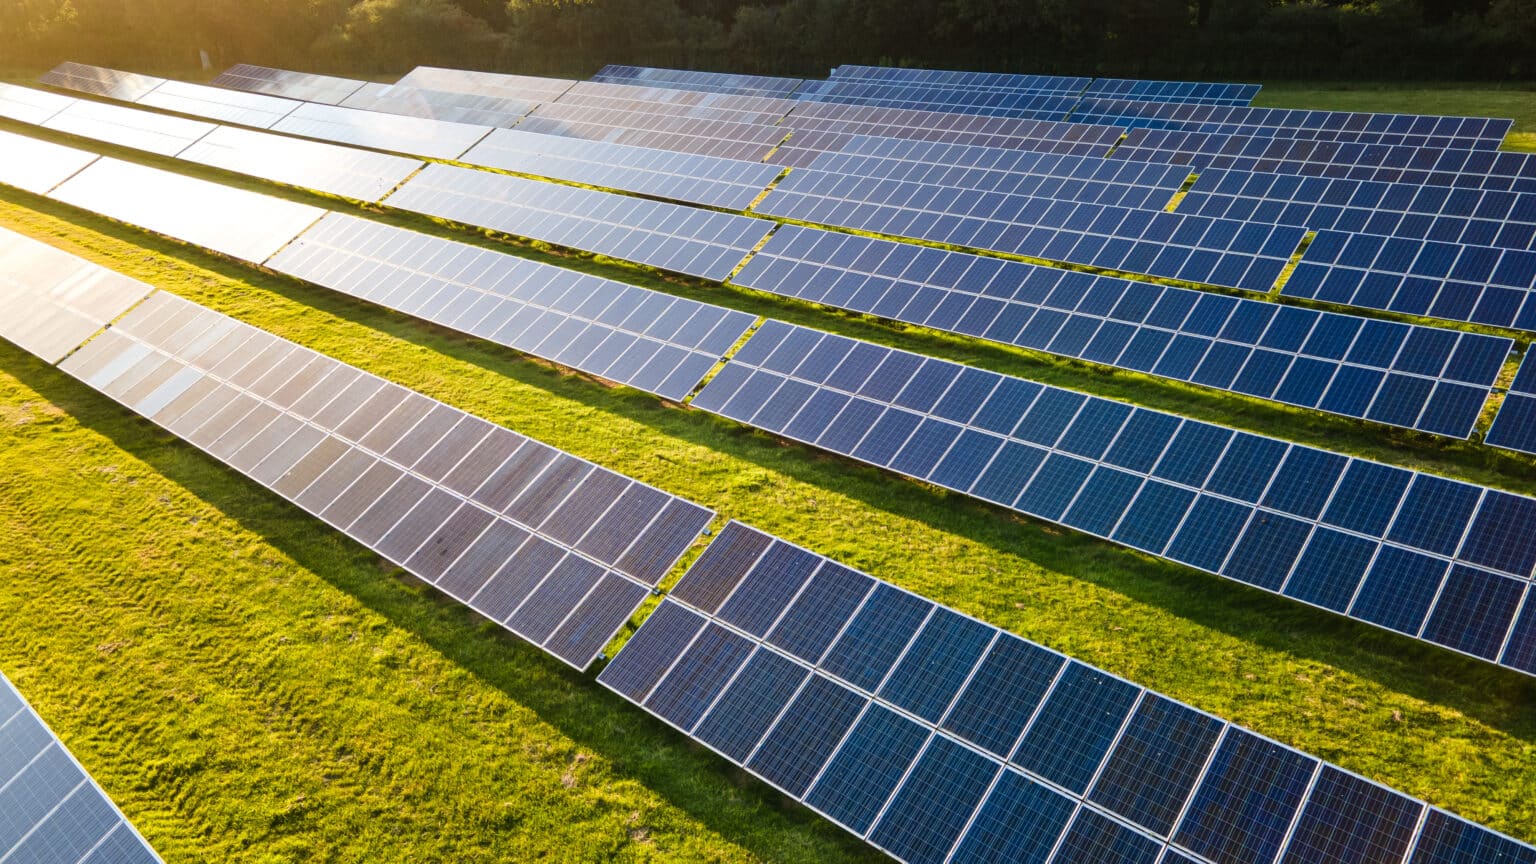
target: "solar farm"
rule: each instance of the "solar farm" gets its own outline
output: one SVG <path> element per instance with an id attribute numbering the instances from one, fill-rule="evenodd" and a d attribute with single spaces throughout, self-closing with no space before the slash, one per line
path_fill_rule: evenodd
<path id="1" fill-rule="evenodd" d="M 34 82 L 0 83 L 0 784 L 0 862 L 537 860 L 1023 862 L 1067 864 L 1536 864 L 1536 155 L 1506 148 L 1511 119 L 1255 107 L 1258 85 L 840 66 L 820 80 L 611 65 L 584 81 L 421 66 L 391 83 L 240 64 L 201 84 L 66 61 Z"/>

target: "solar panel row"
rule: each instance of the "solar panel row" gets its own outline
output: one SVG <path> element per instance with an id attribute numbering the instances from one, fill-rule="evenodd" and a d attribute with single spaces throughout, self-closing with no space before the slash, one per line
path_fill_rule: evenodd
<path id="1" fill-rule="evenodd" d="M 748 161 L 760 161 L 784 140 L 791 130 L 780 126 L 659 115 L 649 111 L 627 111 L 546 103 L 517 126 L 522 131 L 647 147 Z"/>
<path id="2" fill-rule="evenodd" d="M 379 114 L 363 110 L 306 102 L 271 127 L 272 131 L 399 153 L 442 159 L 456 159 L 489 133 L 491 127 L 389 114 Z"/>
<path id="3" fill-rule="evenodd" d="M 1486 440 L 1490 445 L 1536 455 L 1536 359 L 1532 359 L 1533 353 L 1528 349 L 1520 369 L 1509 390 L 1490 430 Z"/>
<path id="4" fill-rule="evenodd" d="M 765 164 L 596 141 L 590 141 L 505 129 L 494 131 L 462 157 L 465 162 L 507 170 L 731 210 L 745 210 L 781 174 L 782 168 Z"/>
<path id="5" fill-rule="evenodd" d="M 976 89 L 1006 90 L 1081 94 L 1094 79 L 1083 77 L 924 69 L 844 64 L 833 69 L 829 77 L 834 80 L 849 79 L 883 81 Z"/>
<path id="6" fill-rule="evenodd" d="M 63 62 L 38 78 L 42 83 L 66 89 L 74 90 L 123 101 L 134 101 L 164 83 L 165 79 L 71 62 Z"/>
<path id="7" fill-rule="evenodd" d="M 215 87 L 259 93 L 326 105 L 338 105 L 364 85 L 365 81 L 244 64 L 236 64 L 214 78 L 210 83 Z"/>
<path id="8" fill-rule="evenodd" d="M 751 315 L 670 296 L 553 266 L 332 212 L 266 263 L 271 269 L 598 376 L 679 401 L 689 394 L 755 320 Z"/>
<path id="9" fill-rule="evenodd" d="M 81 170 L 97 158 L 97 154 L 0 130 L 0 183 L 37 194 L 45 194 Z"/>
<path id="10" fill-rule="evenodd" d="M 588 666 L 712 517 L 708 511 L 182 299 L 159 292 L 64 362 L 61 369 L 219 459 L 417 576 L 577 668 Z"/>
<path id="11" fill-rule="evenodd" d="M 56 862 L 60 864 L 159 864 L 159 857 L 7 678 L 0 673 L 0 859 L 18 862 Z"/>
<path id="12" fill-rule="evenodd" d="M 670 116 L 744 123 L 777 124 L 796 104 L 793 100 L 755 96 L 737 95 L 596 82 L 579 82 L 553 103 L 561 106 L 586 107 L 627 111 L 644 111 Z"/>
<path id="13" fill-rule="evenodd" d="M 1027 514 L 1536 675 L 1536 603 L 1517 618 L 1536 565 L 1536 540 L 1526 528 L 1536 516 L 1533 499 L 1298 445 L 770 320 L 753 335 L 692 402 L 694 407 Z"/>
<path id="14" fill-rule="evenodd" d="M 620 195 L 438 164 L 433 164 L 409 180 L 383 202 L 389 206 L 517 235 L 716 281 L 724 280 L 774 226 L 767 220 L 633 198 Z"/>
<path id="15" fill-rule="evenodd" d="M 949 188 L 935 185 L 844 176 L 812 169 L 795 170 L 755 208 L 758 212 L 790 219 L 1127 272 L 1262 292 L 1269 292 L 1306 233 L 1299 228 L 1248 223 L 1089 202 L 1077 202 Z"/>
<path id="16" fill-rule="evenodd" d="M 169 80 L 134 101 L 141 105 L 238 125 L 267 129 L 303 104 L 297 100 Z"/>
<path id="17" fill-rule="evenodd" d="M 512 99 L 483 95 L 436 91 L 400 85 L 367 83 L 341 103 L 341 107 L 353 108 L 375 112 L 492 127 L 511 127 L 536 106 L 537 102 L 525 99 Z"/>
<path id="18" fill-rule="evenodd" d="M 216 127 L 212 124 L 85 100 L 77 100 L 41 125 L 45 128 L 167 156 L 173 156 L 208 134 Z"/>
<path id="19" fill-rule="evenodd" d="M 1184 104 L 1248 106 L 1261 89 L 1261 85 L 1250 84 L 1164 81 L 1136 79 L 1101 79 L 1095 79 L 1084 90 L 1084 98 L 1138 101 Z"/>
<path id="20" fill-rule="evenodd" d="M 1013 861 L 1138 864 L 1194 858 L 1217 862 L 1406 861 L 1434 864 L 1475 860 L 1533 861 L 1535 850 L 1416 800 L 733 521 L 599 676 L 599 682 L 897 859 L 912 863 Z"/>
<path id="21" fill-rule="evenodd" d="M 40 125 L 78 100 L 58 94 L 0 82 L 0 116 L 25 123 Z"/>
<path id="22" fill-rule="evenodd" d="M 49 363 L 57 363 L 102 328 L 125 313 L 153 290 L 147 285 L 8 230 L 0 229 L 0 259 L 5 265 L 0 274 L 0 339 L 6 339 Z"/>
<path id="23" fill-rule="evenodd" d="M 978 256 L 796 226 L 784 226 L 733 278 L 734 284 L 817 303 L 1330 412 L 1464 439 L 1471 433 L 1513 344 L 1511 339 L 1376 320 Z"/>
<path id="24" fill-rule="evenodd" d="M 397 86 L 442 92 L 473 94 L 505 99 L 517 99 L 538 102 L 553 101 L 575 84 L 573 80 L 424 66 L 418 66 L 396 82 Z"/>
<path id="25" fill-rule="evenodd" d="M 829 79 L 824 81 L 806 83 L 795 95 L 797 100 L 973 114 L 989 116 L 1042 120 L 1064 120 L 1079 102 L 1077 94 L 1043 93 L 1019 90 L 986 90 L 904 82 L 899 83 L 858 79 Z"/>
<path id="26" fill-rule="evenodd" d="M 591 80 L 605 83 L 638 84 L 676 89 L 744 95 L 788 97 L 803 83 L 803 79 L 792 78 L 643 67 L 610 64 L 603 67 Z"/>
<path id="27" fill-rule="evenodd" d="M 1536 249 L 1536 194 L 1484 189 L 1383 182 L 1212 169 L 1203 171 L 1178 206 L 1178 212 L 1222 218 L 1301 226 L 1314 230 L 1335 230 L 1423 240 L 1516 249 Z"/>

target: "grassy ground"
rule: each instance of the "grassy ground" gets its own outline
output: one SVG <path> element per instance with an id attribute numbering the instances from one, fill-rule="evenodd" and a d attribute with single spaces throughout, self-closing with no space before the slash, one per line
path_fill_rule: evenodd
<path id="1" fill-rule="evenodd" d="M 0 348 L 0 664 L 169 861 L 877 860 L 878 856 L 595 685 L 390 569 L 365 551 L 219 465 L 11 346 Z M 0 193 L 0 222 L 791 539 L 1508 833 L 1536 841 L 1536 682 L 1444 651 L 741 429 L 732 424 L 550 369 L 506 350 L 172 244 L 28 195 Z M 756 296 L 607 270 L 635 282 L 1167 408 L 1529 490 L 1529 463 L 1352 424 L 926 334 Z"/>
<path id="2" fill-rule="evenodd" d="M 1513 84 L 1498 86 L 1483 84 L 1446 84 L 1430 86 L 1384 83 L 1267 83 L 1252 104 L 1259 106 L 1353 111 L 1429 114 L 1507 118 L 1516 121 L 1513 130 L 1505 142 L 1504 149 L 1536 151 L 1536 84 Z"/>

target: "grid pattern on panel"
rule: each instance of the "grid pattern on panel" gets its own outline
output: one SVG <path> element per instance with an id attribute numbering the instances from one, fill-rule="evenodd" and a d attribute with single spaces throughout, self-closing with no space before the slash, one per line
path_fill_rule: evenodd
<path id="1" fill-rule="evenodd" d="M 1509 390 L 1489 432 L 1486 441 L 1491 445 L 1536 455 L 1536 358 L 1536 353 L 1528 349 L 1519 371 Z"/>
<path id="2" fill-rule="evenodd" d="M 0 130 L 0 183 L 37 194 L 45 194 L 87 166 L 97 158 L 97 154 Z"/>
<path id="3" fill-rule="evenodd" d="M 384 200 L 389 206 L 412 211 L 717 281 L 724 280 L 775 225 L 771 221 L 608 193 L 434 163 Z"/>
<path id="4" fill-rule="evenodd" d="M 553 101 L 577 82 L 573 80 L 424 66 L 418 66 L 395 83 L 400 86 L 444 92 L 464 93 L 535 102 Z"/>
<path id="5" fill-rule="evenodd" d="M 1494 662 L 1517 663 L 1516 651 L 1503 647 L 1536 565 L 1536 540 L 1519 526 L 1536 517 L 1536 500 L 1224 428 L 770 320 L 753 335 L 692 402 L 693 406 L 877 466 Z"/>
<path id="6" fill-rule="evenodd" d="M 1005 90 L 1077 94 L 1082 92 L 1093 79 L 1082 77 L 892 67 L 845 64 L 833 69 L 829 78 L 837 80 L 849 79 L 883 81 L 974 89 Z"/>
<path id="7" fill-rule="evenodd" d="M 56 363 L 153 291 L 152 287 L 24 236 L 0 228 L 0 327 L 0 336 L 50 363 Z"/>
<path id="8" fill-rule="evenodd" d="M 1399 313 L 1536 331 L 1536 251 L 1508 249 L 1337 231 L 1319 231 L 1282 289 L 1285 295 Z"/>
<path id="9" fill-rule="evenodd" d="M 115 806 L 102 788 L 92 779 L 10 681 L 0 673 L 0 858 L 16 861 L 77 862 L 106 860 L 118 864 L 158 864 L 161 859 Z"/>
<path id="10" fill-rule="evenodd" d="M 709 520 L 711 512 L 163 292 L 152 297 L 62 364 L 65 371 L 214 456 L 414 574 L 579 669 L 592 661 Z"/>
<path id="11" fill-rule="evenodd" d="M 1536 193 L 1278 174 L 1214 169 L 1202 172 L 1178 206 L 1178 212 L 1222 218 L 1301 226 L 1313 230 L 1335 230 L 1470 245 L 1528 250 L 1536 248 Z"/>
<path id="12" fill-rule="evenodd" d="M 1085 98 L 1189 104 L 1247 106 L 1258 93 L 1263 85 L 1251 84 L 1168 81 L 1134 79 L 1112 79 L 1098 78 L 1089 83 L 1083 93 Z"/>
<path id="13" fill-rule="evenodd" d="M 337 105 L 366 83 L 365 81 L 244 64 L 236 64 L 217 76 L 210 82 L 211 86 L 261 93 L 313 103 Z"/>
<path id="14" fill-rule="evenodd" d="M 541 263 L 333 212 L 266 263 L 271 269 L 673 400 L 685 398 L 754 321 L 753 316 L 683 299 Z"/>
<path id="15" fill-rule="evenodd" d="M 321 191 L 365 202 L 377 201 L 424 165 L 419 160 L 326 143 L 222 126 L 178 154 L 177 158 L 293 186 Z"/>
<path id="16" fill-rule="evenodd" d="M 1512 345 L 1511 339 L 1382 321 L 1015 262 L 795 226 L 783 226 L 732 280 L 735 284 L 836 307 L 1340 414 L 1464 438 L 1471 433 Z"/>
<path id="17" fill-rule="evenodd" d="M 411 155 L 443 159 L 456 159 L 491 131 L 487 126 L 384 114 L 323 104 L 304 104 L 272 126 L 273 131 Z"/>
<path id="18" fill-rule="evenodd" d="M 1196 105 L 1166 102 L 1085 98 L 1072 117 L 1082 122 L 1109 123 L 1136 128 L 1173 129 L 1219 135 L 1275 136 L 1302 140 L 1455 149 L 1496 149 L 1514 123 L 1507 119 L 1395 114 L 1379 114 L 1221 105 Z"/>
<path id="19" fill-rule="evenodd" d="M 343 101 L 340 106 L 382 113 L 494 127 L 511 127 L 535 107 L 537 102 L 475 94 L 436 91 L 398 84 L 392 85 L 368 83 Z"/>
<path id="20" fill-rule="evenodd" d="M 114 159 L 102 157 L 52 191 L 49 197 L 99 214 L 250 262 L 262 262 L 321 216 L 324 211 L 314 207 Z"/>
<path id="21" fill-rule="evenodd" d="M 777 124 L 797 103 L 786 99 L 594 82 L 579 82 L 554 103 L 555 108 L 587 108 L 658 114 L 671 117 L 748 124 Z"/>
<path id="22" fill-rule="evenodd" d="M 261 94 L 226 89 L 177 81 L 166 81 L 148 93 L 136 100 L 137 104 L 228 123 L 259 128 L 268 128 L 301 105 L 299 101 Z"/>
<path id="23" fill-rule="evenodd" d="M 38 78 L 39 82 L 52 86 L 124 101 L 134 101 L 163 83 L 164 79 L 117 70 L 65 61 Z"/>
<path id="24" fill-rule="evenodd" d="M 171 157 L 215 129 L 213 124 L 124 107 L 85 100 L 81 100 L 67 107 L 42 124 L 44 128 Z"/>
<path id="25" fill-rule="evenodd" d="M 480 165 L 731 210 L 745 210 L 782 171 L 778 166 L 596 141 L 591 141 L 513 130 L 496 130 L 464 155 L 463 161 Z"/>
<path id="26" fill-rule="evenodd" d="M 932 111 L 939 111 L 1024 119 L 1063 120 L 1079 102 L 1076 94 L 1044 93 L 1019 90 L 991 90 L 909 83 L 886 82 L 863 79 L 829 79 L 824 81 L 809 82 L 794 94 L 798 100 Z"/>
<path id="27" fill-rule="evenodd" d="M 523 131 L 602 141 L 749 161 L 760 161 L 784 140 L 791 130 L 784 126 L 671 116 L 643 111 L 629 111 L 545 103 L 517 126 Z"/>
<path id="28" fill-rule="evenodd" d="M 803 84 L 803 79 L 742 74 L 724 73 L 608 64 L 590 79 L 598 82 L 633 84 L 739 95 L 787 97 Z"/>
<path id="29" fill-rule="evenodd" d="M 75 98 L 36 89 L 0 82 L 0 116 L 25 123 L 40 125 L 59 112 L 78 102 Z"/>
<path id="30" fill-rule="evenodd" d="M 1349 843 L 1347 832 L 1378 817 L 1369 807 L 1382 796 L 1311 798 L 1318 761 L 733 521 L 723 530 L 602 673 L 599 682 L 842 826 L 905 862 L 1030 860 L 1082 861 L 1064 855 L 1139 855 L 1150 863 L 1160 846 L 1176 842 L 1220 862 L 1269 862 L 1285 847 L 1288 827 L 1303 808 L 1314 815 L 1310 843 Z M 1011 740 L 1052 736 L 1052 725 L 1064 730 L 1076 748 L 1052 745 L 1009 758 Z M 1467 842 L 1519 844 L 1458 819 L 1443 833 L 1468 832 Z M 1029 754 L 1044 753 L 1076 763 L 1075 780 Z M 1366 789 L 1400 797 L 1329 766 L 1330 770 Z M 854 666 L 839 665 L 838 657 L 861 657 Z M 998 748 L 995 730 L 1006 730 L 1008 741 Z M 1087 721 L 1104 713 L 1106 725 Z"/>
<path id="31" fill-rule="evenodd" d="M 810 169 L 793 170 L 756 208 L 759 212 L 791 219 L 1186 281 L 1263 292 L 1271 289 L 1305 234 L 1301 228 L 1213 219 L 1092 201 L 1066 201 L 844 175 Z M 1165 189 L 1149 193 L 1134 187 L 1084 184 L 1084 195 L 1116 202 L 1130 196 L 1167 200 Z"/>

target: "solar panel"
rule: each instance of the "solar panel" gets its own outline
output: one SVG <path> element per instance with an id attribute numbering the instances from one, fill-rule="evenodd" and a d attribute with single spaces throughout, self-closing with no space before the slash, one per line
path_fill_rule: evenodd
<path id="1" fill-rule="evenodd" d="M 829 79 L 824 81 L 808 82 L 794 96 L 799 100 L 919 110 L 975 114 L 987 116 L 1043 120 L 1065 120 L 1078 103 L 1078 95 L 1012 90 L 990 90 L 908 83 L 895 83 L 856 79 Z"/>
<path id="2" fill-rule="evenodd" d="M 465 162 L 507 170 L 731 210 L 745 210 L 783 171 L 776 166 L 596 141 L 590 141 L 512 130 L 496 130 L 462 157 Z"/>
<path id="3" fill-rule="evenodd" d="M 435 91 L 396 84 L 392 85 L 367 83 L 341 103 L 342 107 L 430 119 L 495 127 L 511 127 L 538 104 L 533 101 L 475 94 Z"/>
<path id="4" fill-rule="evenodd" d="M 140 105 L 206 118 L 220 122 L 267 129 L 301 105 L 299 101 L 261 94 L 230 90 L 172 80 L 168 80 L 135 101 Z"/>
<path id="5" fill-rule="evenodd" d="M 389 206 L 708 279 L 723 281 L 774 226 L 770 221 L 607 193 L 434 163 L 384 200 Z"/>
<path id="6" fill-rule="evenodd" d="M 327 105 L 304 104 L 272 126 L 272 131 L 411 155 L 442 159 L 456 159 L 488 133 L 490 127 L 413 117 L 379 114 L 373 112 Z"/>
<path id="7" fill-rule="evenodd" d="M 377 201 L 423 166 L 418 160 L 336 145 L 228 127 L 217 127 L 205 137 L 177 155 L 178 159 L 211 166 L 289 185 L 328 193 L 366 202 Z"/>
<path id="8" fill-rule="evenodd" d="M 709 511 L 171 295 L 159 292 L 64 362 L 61 369 L 202 449 L 415 575 L 578 669 L 591 663 L 711 519 Z"/>
<path id="9" fill-rule="evenodd" d="M 1211 169 L 1203 171 L 1178 206 L 1179 212 L 1222 218 L 1302 226 L 1314 230 L 1337 230 L 1415 239 L 1515 249 L 1536 249 L 1536 192 L 1520 192 Z"/>
<path id="10" fill-rule="evenodd" d="M 832 69 L 830 78 L 834 80 L 863 80 L 886 81 L 944 87 L 1081 94 L 1093 79 L 1081 77 L 890 67 L 845 64 Z"/>
<path id="11" fill-rule="evenodd" d="M 39 77 L 39 81 L 48 85 L 124 101 L 134 101 L 161 84 L 165 79 L 66 61 Z"/>
<path id="12" fill-rule="evenodd" d="M 157 864 L 161 859 L 9 680 L 0 673 L 0 815 L 0 858 L 8 861 L 71 862 L 103 862 L 107 864 Z"/>
<path id="13" fill-rule="evenodd" d="M 1083 92 L 1084 98 L 1140 101 L 1185 104 L 1248 106 L 1260 90 L 1262 85 L 1252 84 L 1164 81 L 1133 79 L 1111 79 L 1099 78 L 1092 81 Z"/>
<path id="14" fill-rule="evenodd" d="M 1536 300 L 1530 299 L 1536 284 L 1536 252 L 1335 231 L 1318 231 L 1284 286 L 1282 294 L 1365 308 L 1386 310 L 1413 315 L 1536 331 Z"/>
<path id="15" fill-rule="evenodd" d="M 110 158 L 98 159 L 51 192 L 49 197 L 99 214 L 246 261 L 264 261 L 323 214 L 321 209 Z"/>
<path id="16" fill-rule="evenodd" d="M 236 64 L 214 78 L 210 83 L 214 87 L 260 93 L 313 103 L 338 105 L 367 82 L 360 80 L 278 69 L 247 64 Z"/>
<path id="17" fill-rule="evenodd" d="M 536 102 L 554 101 L 574 84 L 573 80 L 422 66 L 418 66 L 395 83 L 400 86 L 443 92 L 463 93 Z"/>
<path id="18" fill-rule="evenodd" d="M 796 226 L 782 226 L 732 280 L 734 284 L 835 307 L 1325 411 L 1463 438 L 1471 433 L 1513 344 L 1511 339 L 1382 321 L 978 256 Z"/>
<path id="19" fill-rule="evenodd" d="M 76 102 L 74 98 L 26 87 L 0 82 L 0 116 L 25 123 L 40 125 L 53 116 Z"/>
<path id="20" fill-rule="evenodd" d="M 174 155 L 215 129 L 213 124 L 85 100 L 80 100 L 65 108 L 43 124 L 45 128 L 167 156 Z"/>
<path id="21" fill-rule="evenodd" d="M 629 66 L 609 64 L 592 77 L 591 81 L 624 84 L 639 84 L 678 89 L 731 94 L 776 97 L 788 97 L 803 83 L 803 79 L 687 70 Z"/>
<path id="22" fill-rule="evenodd" d="M 648 111 L 635 111 L 546 103 L 517 126 L 522 131 L 670 150 L 749 161 L 760 161 L 792 131 L 782 126 L 674 116 Z"/>
<path id="23" fill-rule="evenodd" d="M 97 158 L 97 154 L 62 145 L 30 138 L 0 130 L 0 183 L 37 194 L 44 194 L 81 170 Z"/>
<path id="24" fill-rule="evenodd" d="M 755 320 L 751 315 L 651 291 L 549 265 L 332 212 L 267 262 L 266 267 L 601 377 L 679 401 L 689 394 Z"/>
<path id="25" fill-rule="evenodd" d="M 1536 500 L 1306 447 L 770 320 L 755 332 L 691 403 L 695 407 L 910 477 L 1495 662 L 1536 566 L 1536 541 L 1519 527 L 1536 517 Z M 1421 605 L 1402 616 L 1404 600 L 1421 581 L 1429 589 Z M 1476 603 L 1486 595 L 1500 602 Z"/>
<path id="26" fill-rule="evenodd" d="M 748 124 L 777 124 L 797 103 L 787 99 L 593 82 L 579 82 L 552 104 L 564 108 L 585 107 L 599 109 L 649 113 L 670 116 Z"/>
<path id="27" fill-rule="evenodd" d="M 1532 359 L 1533 354 L 1528 350 L 1520 370 L 1507 393 L 1486 439 L 1490 445 L 1527 453 L 1536 454 L 1536 360 Z"/>
<path id="28" fill-rule="evenodd" d="M 1271 289 L 1306 233 L 1300 228 L 1223 220 L 1092 202 L 1058 201 L 1046 198 L 958 189 L 928 184 L 846 176 L 813 169 L 795 169 L 755 208 L 756 212 L 812 223 L 912 238 L 1192 282 L 1263 292 Z M 1113 200 L 1118 191 L 1109 188 L 1098 193 Z"/>
<path id="29" fill-rule="evenodd" d="M 903 862 L 1088 861 L 1153 863 L 1167 845 L 1171 860 L 1262 861 L 1402 860 L 1425 804 L 741 524 L 731 521 L 601 674 L 598 682 Z M 1477 846 L 1525 856 L 1530 848 L 1440 811 L 1428 810 L 1437 830 L 1418 840 L 1417 855 Z M 1313 856 L 1313 850 L 1357 849 L 1355 857 Z M 1409 827 L 1398 846 L 1390 826 L 1400 819 Z"/>
<path id="30" fill-rule="evenodd" d="M 147 285 L 8 230 L 0 229 L 0 312 L 0 336 L 51 364 L 58 362 L 103 327 L 127 311 L 154 290 Z"/>
<path id="31" fill-rule="evenodd" d="M 1401 146 L 1496 150 L 1514 123 L 1505 119 L 1396 114 L 1376 114 L 1298 109 L 1264 108 L 1085 98 L 1072 117 L 1081 122 L 1108 123 L 1136 128 L 1174 129 L 1220 135 L 1276 136 L 1296 139 Z"/>

